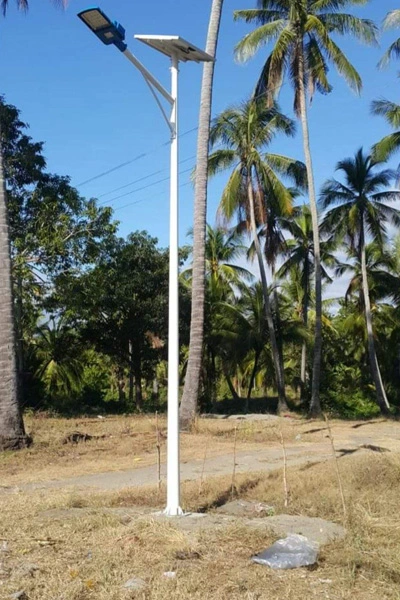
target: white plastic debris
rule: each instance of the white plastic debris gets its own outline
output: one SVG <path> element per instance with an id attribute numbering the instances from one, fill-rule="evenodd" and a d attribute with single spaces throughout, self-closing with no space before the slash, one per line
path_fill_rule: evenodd
<path id="1" fill-rule="evenodd" d="M 2 543 L 2 545 L 0 547 L 0 552 L 4 552 L 5 553 L 9 552 L 8 542 L 4 540 Z"/>
<path id="2" fill-rule="evenodd" d="M 163 573 L 163 576 L 169 579 L 172 579 L 176 577 L 176 572 L 172 571 L 168 571 Z"/>
<path id="3" fill-rule="evenodd" d="M 289 569 L 302 567 L 312 565 L 317 561 L 319 546 L 317 542 L 310 541 L 306 537 L 295 534 L 291 534 L 287 538 L 276 541 L 271 547 L 260 553 L 252 557 L 252 561 L 264 565 L 268 566 L 274 569 Z"/>
<path id="4" fill-rule="evenodd" d="M 144 589 L 147 585 L 145 581 L 139 578 L 131 578 L 125 583 L 123 587 L 130 590 L 140 590 Z"/>

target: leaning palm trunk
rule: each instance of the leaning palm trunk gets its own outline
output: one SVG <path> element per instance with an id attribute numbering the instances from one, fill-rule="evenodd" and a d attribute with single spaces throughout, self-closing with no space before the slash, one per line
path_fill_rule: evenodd
<path id="1" fill-rule="evenodd" d="M 301 365 L 301 372 L 300 376 L 301 384 L 301 401 L 304 401 L 306 395 L 307 379 L 307 343 L 308 342 L 304 341 L 302 346 Z M 308 325 L 308 298 L 309 292 L 308 269 L 308 257 L 306 257 L 305 266 L 306 271 L 305 274 L 305 289 L 303 290 L 304 296 L 302 311 L 303 323 L 305 331 L 307 331 Z"/>
<path id="2" fill-rule="evenodd" d="M 205 252 L 208 164 L 209 137 L 211 116 L 214 69 L 214 62 L 204 63 L 203 70 L 197 151 L 194 208 L 192 299 L 189 356 L 180 411 L 180 421 L 183 428 L 189 428 L 195 417 L 197 411 L 200 376 L 203 351 L 204 327 L 205 275 Z M 215 58 L 223 4 L 223 0 L 213 0 L 212 5 L 206 47 L 206 52 Z"/>
<path id="3" fill-rule="evenodd" d="M 367 331 L 368 349 L 371 372 L 376 391 L 377 402 L 382 414 L 389 414 L 390 406 L 385 391 L 377 358 L 373 330 L 371 309 L 366 262 L 366 255 L 363 224 L 361 224 L 361 258 L 362 280 L 363 296 L 365 311 L 365 316 Z"/>
<path id="4" fill-rule="evenodd" d="M 258 367 L 259 355 L 257 351 L 254 359 L 254 363 L 253 368 L 251 374 L 250 380 L 245 406 L 245 413 L 248 414 L 249 410 L 249 405 L 251 398 L 252 391 L 254 386 Z"/>
<path id="5" fill-rule="evenodd" d="M 253 186 L 251 181 L 251 177 L 249 174 L 249 180 L 247 185 L 247 189 L 250 213 L 250 224 L 259 265 L 264 301 L 264 309 L 268 327 L 270 339 L 272 355 L 275 371 L 278 394 L 278 411 L 287 410 L 287 406 L 284 381 L 284 374 L 279 357 L 279 349 L 276 337 L 275 328 L 268 291 L 268 286 L 265 268 L 257 231 L 255 212 Z"/>
<path id="6" fill-rule="evenodd" d="M 302 43 L 299 52 L 299 71 L 298 75 L 299 85 L 299 104 L 300 116 L 303 134 L 303 141 L 308 183 L 309 197 L 313 231 L 314 257 L 315 285 L 315 307 L 316 313 L 314 347 L 314 355 L 312 379 L 312 391 L 310 407 L 310 416 L 317 416 L 321 414 L 320 395 L 321 362 L 322 358 L 322 279 L 320 253 L 320 243 L 317 204 L 312 159 L 310 147 L 308 120 L 306 98 L 306 94 L 304 84 L 304 57 Z"/>
<path id="7" fill-rule="evenodd" d="M 11 268 L 9 233 L 6 202 L 5 185 L 3 171 L 2 151 L 0 146 L 0 450 L 21 448 L 27 445 L 27 437 L 25 433 L 19 402 L 18 393 L 15 347 L 15 338 Z"/>
<path id="8" fill-rule="evenodd" d="M 283 345 L 281 335 L 281 321 L 280 314 L 279 299 L 276 284 L 275 266 L 276 265 L 272 264 L 271 269 L 271 273 L 273 284 L 273 300 L 276 319 L 276 330 L 278 334 L 278 340 L 277 338 L 279 357 L 280 369 L 281 373 L 284 373 Z"/>

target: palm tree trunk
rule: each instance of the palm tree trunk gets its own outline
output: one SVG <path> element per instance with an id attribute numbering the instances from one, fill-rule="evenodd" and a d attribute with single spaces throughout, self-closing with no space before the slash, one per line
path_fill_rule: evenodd
<path id="1" fill-rule="evenodd" d="M 320 245 L 318 215 L 316 192 L 310 144 L 306 96 L 304 81 L 304 55 L 302 43 L 299 55 L 298 84 L 299 88 L 299 100 L 300 118 L 302 127 L 304 152 L 307 174 L 310 205 L 310 209 L 312 220 L 314 253 L 315 289 L 315 306 L 316 312 L 314 346 L 314 355 L 312 379 L 312 391 L 310 407 L 310 416 L 317 416 L 321 414 L 320 393 L 321 366 L 322 358 L 322 278 L 320 252 Z"/>
<path id="2" fill-rule="evenodd" d="M 226 381 L 230 391 L 232 395 L 232 399 L 235 400 L 239 400 L 239 396 L 233 384 L 230 376 L 227 369 L 223 365 L 223 370 Z"/>
<path id="3" fill-rule="evenodd" d="M 194 208 L 192 296 L 189 356 L 180 411 L 181 428 L 188 429 L 196 416 L 197 409 L 202 357 L 203 353 L 204 324 L 205 280 L 205 250 L 206 228 L 207 192 L 209 136 L 211 116 L 214 69 L 215 62 L 205 62 L 203 68 L 197 150 Z M 223 0 L 212 0 L 211 10 L 206 47 L 206 52 L 215 58 L 222 12 Z"/>
<path id="4" fill-rule="evenodd" d="M 135 366 L 134 370 L 135 378 L 135 401 L 137 410 L 141 410 L 143 406 L 142 382 L 142 373 L 140 360 L 135 362 Z"/>
<path id="5" fill-rule="evenodd" d="M 390 406 L 385 391 L 377 358 L 374 338 L 369 290 L 367 273 L 366 256 L 363 218 L 361 222 L 360 242 L 361 258 L 362 280 L 363 295 L 365 311 L 365 315 L 367 331 L 368 349 L 371 371 L 376 391 L 377 403 L 380 407 L 381 413 L 386 415 L 390 414 Z"/>
<path id="6" fill-rule="evenodd" d="M 257 372 L 258 366 L 259 354 L 257 351 L 255 354 L 254 363 L 249 384 L 248 392 L 247 394 L 245 406 L 245 413 L 247 414 L 249 410 L 249 404 L 251 397 L 252 390 L 254 385 L 255 379 Z"/>
<path id="7" fill-rule="evenodd" d="M 268 286 L 265 268 L 261 249 L 257 233 L 257 229 L 255 215 L 254 198 L 253 187 L 250 174 L 248 178 L 247 188 L 250 213 L 251 228 L 260 270 L 264 300 L 264 309 L 268 327 L 270 339 L 272 355 L 275 369 L 276 379 L 278 394 L 278 411 L 287 410 L 287 406 L 284 381 L 284 374 L 281 368 L 279 356 L 279 351 L 271 307 L 268 292 Z"/>
<path id="8" fill-rule="evenodd" d="M 306 255 L 305 263 L 304 268 L 305 271 L 304 276 L 305 280 L 304 285 L 304 291 L 303 289 L 304 296 L 302 310 L 303 323 L 305 330 L 307 330 L 308 324 L 308 311 L 309 289 L 309 277 L 308 260 L 308 256 Z M 305 398 L 307 374 L 307 344 L 304 340 L 302 347 L 301 364 L 301 372 L 300 376 L 301 382 L 301 401 L 304 401 Z"/>
<path id="9" fill-rule="evenodd" d="M 17 339 L 16 342 L 16 348 L 17 368 L 19 383 L 22 389 L 24 366 L 23 338 L 23 330 L 22 319 L 23 315 L 22 284 L 22 277 L 18 274 L 17 281 L 17 295 L 15 305 L 16 310 L 15 313 L 15 323 Z"/>
<path id="10" fill-rule="evenodd" d="M 134 397 L 134 378 L 133 357 L 133 345 L 131 340 L 129 340 L 129 379 L 129 403 L 131 407 L 133 407 Z"/>
<path id="11" fill-rule="evenodd" d="M 276 318 L 276 329 L 278 336 L 278 340 L 277 338 L 279 357 L 280 367 L 281 373 L 285 373 L 284 372 L 283 344 L 281 334 L 281 323 L 279 303 L 279 299 L 276 284 L 275 265 L 274 262 L 271 266 L 271 273 L 273 284 L 273 295 L 274 307 Z"/>
<path id="12" fill-rule="evenodd" d="M 1 145 L 1 130 L 0 133 L 0 450 L 11 449 L 19 449 L 28 446 L 28 438 L 25 432 L 18 396 L 18 383 L 17 378 L 15 333 L 11 268 L 9 231 L 7 211 L 5 186 Z"/>

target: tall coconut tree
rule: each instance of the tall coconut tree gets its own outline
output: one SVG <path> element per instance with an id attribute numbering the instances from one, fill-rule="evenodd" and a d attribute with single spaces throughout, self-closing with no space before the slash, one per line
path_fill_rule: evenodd
<path id="1" fill-rule="evenodd" d="M 372 148 L 374 156 L 377 160 L 387 160 L 396 152 L 400 149 L 400 133 L 399 129 L 400 125 L 400 105 L 385 99 L 382 99 L 372 102 L 372 113 L 378 116 L 382 116 L 393 129 L 398 129 L 396 131 L 386 136 Z M 400 58 L 400 37 L 391 44 L 379 63 L 379 68 L 386 68 L 393 58 Z M 400 27 L 400 8 L 387 14 L 383 23 L 383 30 Z"/>
<path id="2" fill-rule="evenodd" d="M 328 62 L 333 63 L 337 70 L 355 91 L 360 92 L 362 84 L 359 74 L 333 39 L 331 34 L 344 35 L 349 34 L 367 43 L 376 43 L 377 28 L 372 21 L 358 18 L 350 14 L 342 12 L 347 6 L 367 4 L 368 0 L 257 0 L 257 9 L 252 9 L 235 11 L 235 18 L 257 25 L 255 29 L 241 40 L 236 48 L 238 59 L 244 61 L 250 59 L 260 48 L 272 42 L 274 46 L 265 63 L 255 90 L 255 96 L 265 96 L 269 107 L 278 94 L 286 76 L 294 89 L 294 108 L 302 126 L 304 151 L 307 170 L 314 240 L 315 280 L 315 292 L 316 312 L 312 396 L 310 409 L 311 415 L 320 413 L 319 391 L 322 350 L 322 286 L 319 229 L 316 192 L 310 143 L 307 103 L 307 98 L 311 101 L 315 91 L 328 94 L 332 89 L 328 79 Z"/>
<path id="3" fill-rule="evenodd" d="M 16 345 L 13 306 L 13 300 L 10 251 L 10 239 L 7 210 L 2 147 L 2 136 L 0 131 L 0 291 L 0 422 L 0 450 L 24 448 L 28 441 L 25 431 L 19 402 L 16 360 Z M 16 0 L 17 7 L 22 10 L 27 10 L 29 6 L 28 0 Z M 4 17 L 10 4 L 9 0 L 1 0 L 0 6 Z M 54 4 L 66 5 L 66 0 L 54 0 Z"/>
<path id="4" fill-rule="evenodd" d="M 348 158 L 338 163 L 337 168 L 343 175 L 344 183 L 335 179 L 329 180 L 324 184 L 321 194 L 321 204 L 323 209 L 330 209 L 325 217 L 323 226 L 328 231 L 334 231 L 339 239 L 344 241 L 356 254 L 361 270 L 362 296 L 367 334 L 370 368 L 376 391 L 376 399 L 382 413 L 386 415 L 389 411 L 389 405 L 382 379 L 376 353 L 371 307 L 370 292 L 368 277 L 366 248 L 368 240 L 381 247 L 387 242 L 387 225 L 400 226 L 400 212 L 386 203 L 400 200 L 400 192 L 395 190 L 386 190 L 396 174 L 388 169 L 379 169 L 381 163 L 376 162 L 360 149 L 353 158 Z"/>
<path id="5" fill-rule="evenodd" d="M 239 228 L 243 223 L 251 235 L 258 261 L 263 291 L 265 316 L 267 321 L 278 392 L 280 410 L 286 408 L 286 401 L 283 366 L 280 356 L 269 295 L 267 277 L 262 250 L 258 234 L 258 228 L 266 222 L 268 203 L 274 203 L 279 209 L 281 215 L 289 215 L 292 210 L 293 196 L 279 178 L 277 172 L 284 173 L 297 183 L 304 185 L 305 180 L 304 165 L 296 160 L 281 155 L 264 152 L 277 134 L 293 135 L 295 130 L 293 121 L 281 113 L 276 106 L 269 108 L 257 100 L 251 100 L 240 106 L 227 109 L 214 120 L 211 130 L 210 140 L 213 147 L 217 142 L 223 146 L 209 156 L 209 170 L 212 175 L 228 169 L 232 171 L 222 195 L 219 211 L 229 223 L 236 214 Z"/>
<path id="6" fill-rule="evenodd" d="M 312 281 L 315 274 L 314 244 L 311 211 L 308 206 L 304 205 L 295 209 L 292 218 L 281 220 L 281 227 L 291 236 L 286 241 L 286 251 L 287 255 L 277 274 L 278 278 L 285 279 L 291 274 L 293 270 L 297 270 L 300 278 L 301 316 L 305 331 L 308 327 L 308 317 L 311 300 L 311 293 Z M 335 242 L 331 239 L 322 240 L 320 245 L 321 259 L 321 268 L 322 278 L 328 281 L 332 281 L 325 267 L 334 267 L 337 261 L 332 253 L 335 247 Z M 307 375 L 307 343 L 304 339 L 302 348 L 301 371 L 300 375 L 302 399 L 304 399 Z"/>
<path id="7" fill-rule="evenodd" d="M 180 407 L 180 422 L 182 428 L 188 429 L 196 416 L 197 409 L 203 347 L 204 329 L 205 275 L 206 212 L 207 208 L 208 155 L 214 72 L 214 62 L 207 62 L 203 67 L 197 149 L 194 207 L 193 248 L 193 276 L 189 355 L 182 399 Z M 206 47 L 206 52 L 215 58 L 216 54 L 223 6 L 223 0 L 212 0 Z"/>

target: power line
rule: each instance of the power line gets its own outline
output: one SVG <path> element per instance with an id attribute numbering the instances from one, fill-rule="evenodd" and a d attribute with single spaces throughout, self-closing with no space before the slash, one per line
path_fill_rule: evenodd
<path id="1" fill-rule="evenodd" d="M 146 153 L 143 153 L 137 156 L 130 160 L 115 166 L 108 170 L 100 173 L 76 185 L 77 188 L 81 187 L 98 179 L 108 175 L 118 170 L 152 154 L 158 150 L 170 144 L 170 140 L 169 140 L 157 146 L 151 150 Z M 182 138 L 198 130 L 198 127 L 194 127 L 178 135 L 178 138 Z M 285 82 L 280 85 L 275 86 L 271 91 L 275 91 L 276 89 L 280 89 L 288 84 Z M 265 96 L 265 93 L 261 93 L 251 98 L 255 100 L 264 96 Z M 101 197 L 106 194 L 103 194 Z"/>
<path id="2" fill-rule="evenodd" d="M 128 183 L 124 185 L 104 193 L 96 197 L 99 199 L 105 196 L 121 190 L 147 179 L 155 175 L 157 175 L 164 172 L 168 170 L 168 168 L 165 168 L 160 170 L 154 171 L 154 172 L 142 177 Z M 197 157 L 194 155 L 192 156 L 187 158 L 181 161 L 179 161 L 179 165 L 189 161 Z"/>
<path id="3" fill-rule="evenodd" d="M 139 200 L 126 204 L 115 209 L 114 210 L 113 212 L 118 212 L 118 211 L 131 206 L 144 202 L 150 198 L 153 198 L 154 196 L 155 195 L 151 194 Z M 189 185 L 193 182 L 189 181 L 185 183 L 180 185 L 179 188 L 180 189 Z"/>
<path id="4" fill-rule="evenodd" d="M 151 150 L 145 153 L 140 154 L 128 161 L 126 161 L 94 176 L 76 185 L 77 189 L 78 188 L 83 186 L 98 179 L 110 174 L 143 158 L 147 157 L 162 148 L 170 144 L 170 140 L 169 140 L 157 146 Z M 178 135 L 179 139 L 191 133 L 198 130 L 198 127 L 195 127 L 184 132 Z"/>
<path id="5" fill-rule="evenodd" d="M 143 153 L 130 160 L 120 164 L 91 178 L 80 183 L 75 187 L 81 187 L 96 180 L 112 173 L 139 160 L 148 156 L 154 152 L 154 148 L 153 150 L 147 153 Z M 169 142 L 161 145 L 164 146 Z"/>
<path id="6" fill-rule="evenodd" d="M 168 176 L 151 183 L 126 193 L 115 197 L 110 200 L 97 204 L 100 205 L 107 203 L 110 203 L 120 199 L 121 198 L 131 195 L 139 191 L 142 191 L 160 183 L 162 183 L 169 180 L 171 176 Z M 190 168 L 180 172 L 179 175 L 182 175 L 193 170 L 193 167 L 190 167 Z"/>
<path id="7" fill-rule="evenodd" d="M 169 145 L 170 141 L 168 141 L 148 152 L 137 156 L 133 159 L 106 171 L 80 184 L 83 185 L 109 174 L 140 159 L 150 155 L 160 148 Z M 120 199 L 144 190 L 169 180 L 169 176 L 163 178 L 131 191 L 115 197 L 110 200 L 106 200 L 98 203 L 99 206 L 114 202 Z M 131 186 L 163 172 L 167 171 L 167 169 L 158 170 L 135 180 L 129 183 L 104 193 L 99 196 L 100 198 Z M 146 200 L 147 198 L 141 200 L 135 201 L 114 209 L 114 212 L 129 206 L 140 203 Z M 179 135 L 180 138 L 198 130 L 198 126 L 188 130 Z M 196 157 L 192 156 L 178 162 L 182 164 Z M 193 170 L 194 166 L 179 173 L 181 175 Z M 253 97 L 254 101 L 266 94 L 263 93 Z M 279 87 L 283 87 L 287 83 L 284 83 L 280 86 L 276 86 L 275 90 Z M 180 187 L 180 188 L 188 185 L 192 182 L 190 181 Z M 219 145 L 213 148 L 214 151 L 218 149 Z"/>

